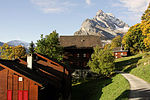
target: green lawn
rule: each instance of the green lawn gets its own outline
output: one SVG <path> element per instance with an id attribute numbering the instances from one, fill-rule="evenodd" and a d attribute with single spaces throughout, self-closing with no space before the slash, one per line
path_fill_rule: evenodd
<path id="1" fill-rule="evenodd" d="M 136 68 L 134 68 L 133 71 L 132 69 L 130 73 L 140 78 L 141 78 L 146 81 L 150 83 L 150 65 L 145 65 L 147 66 L 140 66 Z"/>
<path id="2" fill-rule="evenodd" d="M 150 54 L 148 53 L 144 54 L 146 55 L 142 55 L 145 57 L 141 57 L 143 58 L 139 60 L 137 64 L 138 66 L 136 68 L 132 69 L 130 73 L 141 78 L 150 83 L 150 77 L 149 79 L 150 75 Z"/>
<path id="3" fill-rule="evenodd" d="M 111 83 L 111 79 L 106 79 L 104 80 L 101 79 L 97 80 L 92 80 L 85 82 L 82 83 L 78 85 L 73 86 L 72 89 L 72 99 L 70 100 L 99 100 L 100 97 L 102 93 L 102 88 L 108 84 Z"/>
<path id="4" fill-rule="evenodd" d="M 130 86 L 128 82 L 122 75 L 119 74 L 117 75 L 116 76 L 112 78 L 112 83 L 103 88 L 102 91 L 103 93 L 100 99 L 101 100 L 128 100 L 128 97 Z"/>
<path id="5" fill-rule="evenodd" d="M 128 80 L 127 82 L 125 78 L 124 80 L 124 77 L 119 74 L 120 75 L 116 75 L 110 79 L 111 78 L 107 79 L 91 80 L 87 82 L 81 83 L 83 84 L 76 85 L 72 87 L 72 100 L 117 100 L 115 99 L 122 100 L 129 100 L 127 99 L 128 95 L 129 85 Z"/>

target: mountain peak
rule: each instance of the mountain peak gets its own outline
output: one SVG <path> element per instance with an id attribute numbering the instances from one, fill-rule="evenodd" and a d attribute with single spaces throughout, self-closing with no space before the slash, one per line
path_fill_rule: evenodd
<path id="1" fill-rule="evenodd" d="M 100 16 L 104 14 L 105 13 L 101 10 L 99 10 L 96 14 L 96 16 Z"/>
<path id="2" fill-rule="evenodd" d="M 76 32 L 75 31 L 75 35 L 96 35 L 101 36 L 101 39 L 111 39 L 118 35 L 118 34 L 122 36 L 123 36 L 123 33 L 126 33 L 129 28 L 128 24 L 127 24 L 118 18 L 117 18 L 111 13 L 105 13 L 101 10 L 99 10 L 96 14 L 96 16 L 92 19 L 87 19 L 83 22 L 80 30 Z"/>
<path id="3" fill-rule="evenodd" d="M 25 42 L 21 40 L 13 40 L 6 43 L 11 46 L 16 46 L 21 45 L 25 47 L 26 48 L 30 47 L 29 46 L 29 43 Z"/>

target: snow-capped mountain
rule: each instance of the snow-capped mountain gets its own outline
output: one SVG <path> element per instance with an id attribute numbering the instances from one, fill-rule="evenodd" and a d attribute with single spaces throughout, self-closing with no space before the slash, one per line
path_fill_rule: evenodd
<path id="1" fill-rule="evenodd" d="M 23 41 L 17 40 L 13 40 L 6 43 L 11 46 L 16 46 L 21 45 L 25 47 L 26 48 L 30 47 L 29 46 L 29 43 Z"/>
<path id="2" fill-rule="evenodd" d="M 105 13 L 101 10 L 99 10 L 96 14 L 96 16 L 92 19 L 87 19 L 83 22 L 81 27 L 79 31 L 75 32 L 75 35 L 94 35 L 101 36 L 101 39 L 104 40 L 109 40 L 113 38 L 118 35 L 124 36 L 122 35 L 127 32 L 129 28 L 129 27 L 126 23 L 119 19 L 114 16 L 113 14 L 109 13 Z"/>

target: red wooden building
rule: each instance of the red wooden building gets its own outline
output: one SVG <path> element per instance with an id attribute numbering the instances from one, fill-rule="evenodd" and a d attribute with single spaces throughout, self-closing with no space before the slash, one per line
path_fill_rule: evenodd
<path id="1" fill-rule="evenodd" d="M 115 58 L 119 58 L 128 56 L 128 50 L 122 50 L 122 48 L 120 47 L 115 48 L 113 51 L 113 55 L 114 53 Z"/>
<path id="2" fill-rule="evenodd" d="M 34 54 L 33 57 L 35 59 L 30 59 L 32 62 L 31 66 L 29 66 L 30 64 L 25 59 L 13 60 L 15 61 L 7 60 L 0 60 L 0 100 L 59 100 L 57 99 L 65 100 L 69 100 L 70 97 L 71 83 L 68 67 L 49 58 L 39 54 Z"/>

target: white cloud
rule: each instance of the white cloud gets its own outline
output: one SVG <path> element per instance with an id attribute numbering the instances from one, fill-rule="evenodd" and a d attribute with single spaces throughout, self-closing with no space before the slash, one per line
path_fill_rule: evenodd
<path id="1" fill-rule="evenodd" d="M 115 7 L 119 8 L 118 10 L 119 12 L 117 13 L 120 13 L 120 19 L 121 17 L 124 21 L 125 20 L 132 25 L 133 25 L 140 22 L 142 20 L 140 20 L 142 15 L 147 8 L 150 2 L 150 0 L 118 0 L 119 2 L 112 3 L 111 6 L 117 8 Z"/>
<path id="2" fill-rule="evenodd" d="M 54 13 L 63 12 L 69 9 L 69 7 L 74 6 L 76 5 L 72 3 L 68 0 L 30 0 L 32 3 L 33 4 L 36 6 L 45 13 Z"/>
<path id="3" fill-rule="evenodd" d="M 144 12 L 144 9 L 145 11 L 147 7 L 150 1 L 150 0 L 118 0 L 121 2 L 121 6 L 126 7 L 128 10 L 129 11 L 138 13 L 143 12 Z"/>
<path id="4" fill-rule="evenodd" d="M 89 6 L 91 4 L 91 0 L 85 0 L 85 1 Z"/>

